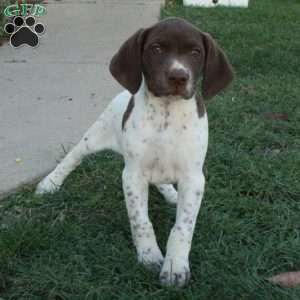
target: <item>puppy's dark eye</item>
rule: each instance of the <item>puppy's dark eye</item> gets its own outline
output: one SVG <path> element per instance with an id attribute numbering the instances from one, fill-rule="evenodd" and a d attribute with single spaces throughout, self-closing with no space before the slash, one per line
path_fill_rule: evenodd
<path id="1" fill-rule="evenodd" d="M 163 51 L 162 47 L 158 44 L 153 44 L 151 47 L 151 48 L 153 52 L 153 53 L 158 54 L 164 53 L 163 52 Z"/>
<path id="2" fill-rule="evenodd" d="M 201 50 L 197 49 L 193 49 L 191 52 L 191 54 L 196 57 L 202 56 L 201 55 Z"/>

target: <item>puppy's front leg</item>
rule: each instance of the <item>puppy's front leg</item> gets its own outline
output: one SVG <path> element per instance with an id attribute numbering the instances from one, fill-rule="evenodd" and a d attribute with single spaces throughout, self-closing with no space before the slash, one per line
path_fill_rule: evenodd
<path id="1" fill-rule="evenodd" d="M 190 277 L 189 254 L 195 225 L 197 217 L 204 191 L 205 179 L 202 173 L 198 173 L 179 182 L 178 187 L 179 194 L 178 195 L 176 222 L 172 229 L 168 240 L 166 257 L 160 274 L 160 280 L 162 285 L 169 286 L 182 287 L 188 283 Z"/>
<path id="2" fill-rule="evenodd" d="M 162 254 L 158 246 L 152 224 L 148 215 L 148 183 L 141 173 L 125 167 L 123 174 L 123 187 L 130 223 L 133 240 L 136 247 L 138 257 L 138 261 L 149 267 L 153 267 L 157 269 L 161 267 L 163 260 Z"/>

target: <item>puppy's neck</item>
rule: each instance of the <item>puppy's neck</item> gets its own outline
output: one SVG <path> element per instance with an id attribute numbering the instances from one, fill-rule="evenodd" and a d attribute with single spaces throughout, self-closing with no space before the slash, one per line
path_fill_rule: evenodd
<path id="1" fill-rule="evenodd" d="M 179 121 L 187 118 L 197 114 L 197 108 L 195 99 L 195 95 L 189 99 L 184 99 L 179 96 L 174 96 L 156 97 L 148 88 L 143 78 L 142 83 L 138 91 L 134 96 L 135 104 L 136 109 L 143 115 L 146 114 L 146 115 L 150 114 L 158 118 L 164 118 L 168 116 L 175 119 Z"/>

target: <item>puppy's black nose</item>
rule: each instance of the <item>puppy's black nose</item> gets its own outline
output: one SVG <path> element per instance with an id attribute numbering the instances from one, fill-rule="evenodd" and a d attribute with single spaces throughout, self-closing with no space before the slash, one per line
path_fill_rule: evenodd
<path id="1" fill-rule="evenodd" d="M 170 71 L 169 71 L 168 75 L 168 79 L 170 83 L 177 86 L 181 86 L 186 84 L 189 78 L 189 75 L 185 70 L 181 69 L 174 69 Z"/>

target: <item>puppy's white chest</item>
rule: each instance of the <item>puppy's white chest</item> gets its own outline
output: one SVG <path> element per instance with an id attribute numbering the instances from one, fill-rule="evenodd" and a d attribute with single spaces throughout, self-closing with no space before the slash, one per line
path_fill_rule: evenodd
<path id="1" fill-rule="evenodd" d="M 124 154 L 126 165 L 134 165 L 139 168 L 148 181 L 152 183 L 166 183 L 177 182 L 180 176 L 197 168 L 201 168 L 204 160 L 207 146 L 207 122 L 206 115 L 199 119 L 194 106 L 195 105 L 190 99 L 191 103 L 184 101 L 179 101 L 166 107 L 159 105 L 149 105 L 143 110 L 136 109 L 128 120 L 124 137 Z"/>
<path id="2" fill-rule="evenodd" d="M 154 135 L 148 137 L 143 141 L 144 145 L 141 150 L 141 166 L 144 173 L 150 182 L 154 183 L 165 182 L 163 183 L 173 182 L 177 182 L 178 173 L 180 173 L 186 159 L 186 151 L 184 151 L 182 146 L 179 143 L 181 134 L 179 132 L 176 136 L 172 129 L 165 129 L 158 132 Z"/>

